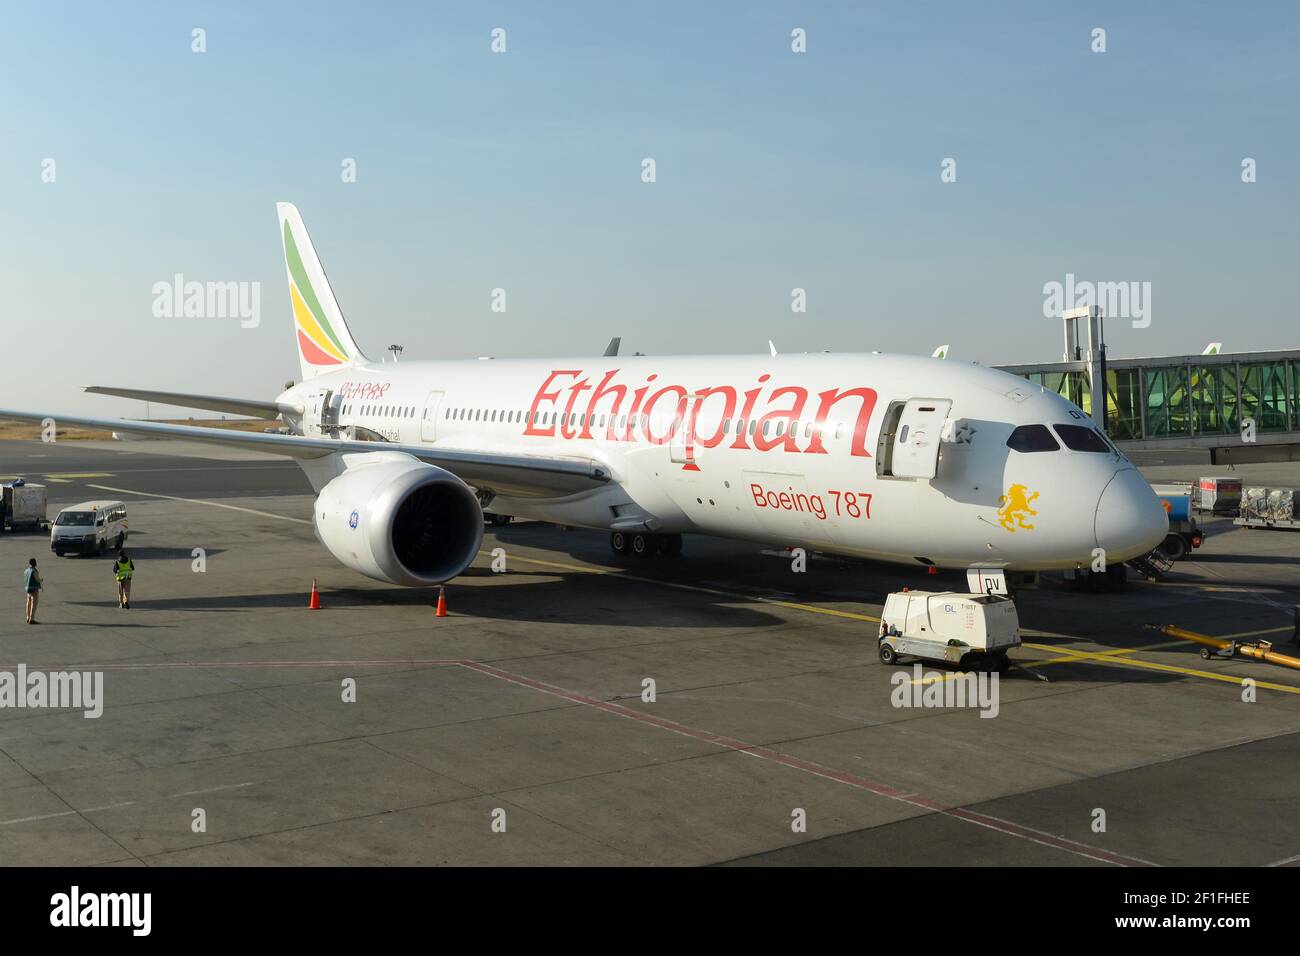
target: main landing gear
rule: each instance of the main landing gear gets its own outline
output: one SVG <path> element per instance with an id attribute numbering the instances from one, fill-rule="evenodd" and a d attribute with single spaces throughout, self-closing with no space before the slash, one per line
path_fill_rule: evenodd
<path id="1" fill-rule="evenodd" d="M 615 553 L 621 555 L 634 555 L 640 558 L 648 558 L 658 554 L 673 558 L 681 556 L 683 545 L 682 536 L 678 534 L 627 533 L 615 530 L 610 536 L 610 546 Z"/>

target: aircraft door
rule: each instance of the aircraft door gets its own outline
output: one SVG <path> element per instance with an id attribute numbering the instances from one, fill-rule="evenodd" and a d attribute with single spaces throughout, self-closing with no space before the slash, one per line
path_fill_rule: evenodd
<path id="1" fill-rule="evenodd" d="M 943 427 L 952 405 L 951 400 L 915 398 L 907 401 L 902 409 L 893 443 L 890 473 L 896 477 L 931 479 L 935 477 Z"/>
<path id="2" fill-rule="evenodd" d="M 308 412 L 304 419 L 304 432 L 309 435 L 325 435 L 330 423 L 330 399 L 333 393 L 329 390 L 320 390 L 311 394 L 308 407 Z"/>
<path id="3" fill-rule="evenodd" d="M 433 442 L 437 436 L 437 422 L 444 393 L 443 391 L 432 391 L 427 397 L 421 421 L 421 441 Z"/>
<path id="4" fill-rule="evenodd" d="M 332 390 L 325 390 L 321 396 L 321 405 L 319 422 L 322 434 L 328 434 L 336 431 L 338 426 L 339 412 L 341 405 L 341 396 L 336 396 Z"/>

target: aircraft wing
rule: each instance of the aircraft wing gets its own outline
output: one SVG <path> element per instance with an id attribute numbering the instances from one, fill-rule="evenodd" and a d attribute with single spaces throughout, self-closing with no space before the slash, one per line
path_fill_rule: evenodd
<path id="1" fill-rule="evenodd" d="M 86 386 L 83 390 L 88 393 L 110 395 L 182 407 L 209 410 L 253 417 L 275 417 L 281 413 L 300 414 L 304 411 L 301 407 L 274 402 L 217 396 L 102 386 Z"/>
<path id="2" fill-rule="evenodd" d="M 195 441 L 253 450 L 298 459 L 314 459 L 337 453 L 399 452 L 449 471 L 470 485 L 513 497 L 556 497 L 598 488 L 612 479 L 606 466 L 592 459 L 503 454 L 376 441 L 360 441 L 254 432 L 196 426 L 52 414 L 0 409 L 0 419 L 41 422 L 48 418 L 60 425 L 68 425 L 168 439 Z"/>

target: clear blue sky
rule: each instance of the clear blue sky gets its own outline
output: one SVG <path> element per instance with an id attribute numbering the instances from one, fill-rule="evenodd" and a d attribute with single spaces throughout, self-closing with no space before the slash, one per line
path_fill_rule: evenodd
<path id="1" fill-rule="evenodd" d="M 1151 281 L 1153 324 L 1143 331 L 1115 321 L 1108 329 L 1113 356 L 1197 352 L 1212 338 L 1235 350 L 1300 346 L 1299 4 L 1271 3 L 296 3 L 8 3 L 0 38 L 0 298 L 5 345 L 31 358 L 19 368 L 6 358 L 0 405 L 138 413 L 136 404 L 78 398 L 73 386 L 95 382 L 268 396 L 297 371 L 274 201 L 298 204 L 357 339 L 373 356 L 398 341 L 410 358 L 600 353 L 611 334 L 644 353 L 762 351 L 771 337 L 785 350 L 925 352 L 951 342 L 954 357 L 990 363 L 1059 359 L 1059 324 L 1043 317 L 1043 283 L 1066 278 Z M 231 320 L 155 319 L 150 288 L 180 272 L 188 279 L 262 282 L 262 325 L 247 331 Z M 790 289 L 807 288 L 808 314 L 790 313 Z M 507 289 L 508 313 L 488 311 L 493 287 Z M 808 53 L 790 52 L 791 28 L 807 30 Z M 1258 183 L 1240 182 L 1242 158 L 1258 161 Z M 658 182 L 640 182 L 641 158 L 657 160 Z M 492 28 L 507 30 L 507 53 L 489 52 Z M 957 183 L 939 182 L 943 158 L 957 159 Z M 206 29 L 208 53 L 191 53 L 192 28 Z M 1090 52 L 1092 28 L 1107 30 L 1107 53 Z M 358 183 L 340 181 L 343 158 L 357 159 Z M 41 183 L 41 161 L 56 159 L 57 183 Z"/>

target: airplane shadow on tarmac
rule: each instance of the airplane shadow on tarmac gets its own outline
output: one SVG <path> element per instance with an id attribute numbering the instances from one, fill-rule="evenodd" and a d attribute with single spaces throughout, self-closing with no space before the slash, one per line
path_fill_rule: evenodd
<path id="1" fill-rule="evenodd" d="M 142 561 L 163 560 L 177 560 L 192 561 L 194 557 L 192 549 L 180 548 L 152 547 L 147 546 L 141 547 L 132 546 L 129 540 L 124 549 L 130 559 Z M 64 557 L 115 559 L 117 552 L 111 548 L 99 553 L 79 554 L 70 554 Z M 209 558 L 222 554 L 227 549 L 205 549 L 205 556 Z M 57 558 L 58 561 L 66 558 Z"/>
<path id="2" fill-rule="evenodd" d="M 485 587 L 457 586 L 455 580 L 445 587 L 451 616 L 489 621 L 526 621 L 625 628 L 724 628 L 767 627 L 782 624 L 782 619 L 756 602 L 753 607 L 734 606 L 739 597 L 721 597 L 701 607 L 696 605 L 688 615 L 668 609 L 664 614 L 649 614 L 644 600 L 630 597 L 614 575 L 608 583 L 583 573 L 546 572 L 547 580 L 511 581 L 511 576 L 525 577 L 525 571 L 496 574 L 487 569 L 474 568 L 457 578 L 501 578 L 501 585 Z M 172 597 L 154 597 L 138 593 L 133 597 L 131 613 L 146 613 L 151 610 L 233 613 L 262 609 L 307 608 L 308 594 L 301 589 L 283 592 Z M 405 588 L 377 586 L 373 588 L 321 588 L 322 614 L 335 610 L 368 609 L 385 606 L 429 608 L 431 615 L 438 598 L 438 588 Z M 81 607 L 115 608 L 115 602 L 107 601 L 66 602 Z M 607 596 L 592 589 L 609 584 Z"/>

